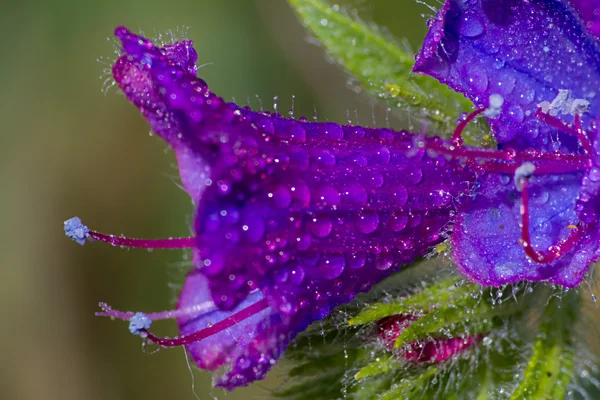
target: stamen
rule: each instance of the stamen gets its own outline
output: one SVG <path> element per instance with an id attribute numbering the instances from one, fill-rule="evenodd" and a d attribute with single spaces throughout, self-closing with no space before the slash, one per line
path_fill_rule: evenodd
<path id="1" fill-rule="evenodd" d="M 492 94 L 489 98 L 489 104 L 488 108 L 484 111 L 484 115 L 489 118 L 496 118 L 500 113 L 502 109 L 504 102 L 504 98 L 499 94 Z"/>
<path id="2" fill-rule="evenodd" d="M 78 217 L 74 217 L 64 222 L 65 235 L 82 245 L 86 244 L 86 240 L 98 240 L 116 246 L 133 248 L 154 249 L 174 249 L 193 248 L 195 245 L 195 237 L 179 238 L 155 239 L 146 239 L 130 238 L 119 236 L 105 234 L 95 231 L 90 230 Z"/>
<path id="3" fill-rule="evenodd" d="M 461 146 L 463 144 L 462 133 L 468 124 L 477 117 L 477 116 L 485 111 L 485 109 L 481 108 L 471 113 L 463 120 L 458 124 L 453 134 L 451 139 L 453 144 L 457 146 Z"/>
<path id="4" fill-rule="evenodd" d="M 224 319 L 207 328 L 200 330 L 189 335 L 185 335 L 174 338 L 163 338 L 155 336 L 150 332 L 144 329 L 140 331 L 146 334 L 149 340 L 163 347 L 173 347 L 191 344 L 202 340 L 219 333 L 268 308 L 269 306 L 267 299 L 263 299 L 255 303 Z"/>
<path id="5" fill-rule="evenodd" d="M 218 309 L 212 301 L 208 301 L 179 309 L 143 314 L 152 321 L 180 318 L 181 317 L 193 317 L 211 312 Z M 102 302 L 98 305 L 104 310 L 95 314 L 96 316 L 107 317 L 117 319 L 130 321 L 134 316 L 142 313 L 138 313 L 130 311 L 123 311 L 115 310 L 107 304 Z"/>
<path id="6" fill-rule="evenodd" d="M 459 123 L 452 136 L 452 143 L 456 146 L 462 146 L 463 142 L 462 133 L 468 124 L 476 118 L 479 114 L 483 113 L 486 117 L 491 118 L 496 118 L 500 114 L 504 100 L 502 96 L 498 94 L 492 94 L 489 98 L 489 107 L 485 109 L 481 108 L 473 112 L 467 116 L 464 120 Z"/>
<path id="7" fill-rule="evenodd" d="M 457 158 L 478 159 L 488 159 L 522 163 L 523 162 L 548 161 L 556 161 L 564 163 L 565 167 L 572 163 L 578 164 L 576 171 L 585 169 L 589 159 L 587 156 L 583 156 L 571 154 L 553 153 L 544 153 L 535 151 L 527 152 L 516 152 L 513 150 L 480 150 L 461 147 L 446 147 L 439 143 L 434 139 L 426 139 L 425 143 L 425 147 L 436 152 Z"/>
<path id="8" fill-rule="evenodd" d="M 569 163 L 567 164 L 559 162 L 553 162 L 552 161 L 535 164 L 535 171 L 537 175 L 562 174 L 573 172 L 583 171 L 587 169 L 587 166 L 580 163 Z M 479 170 L 491 173 L 499 173 L 511 175 L 514 175 L 520 166 L 519 164 L 510 164 L 494 161 L 490 161 L 474 165 L 475 168 Z"/>
<path id="9" fill-rule="evenodd" d="M 514 181 L 517 191 L 522 191 L 523 187 L 522 183 L 528 180 L 532 176 L 536 169 L 536 166 L 529 162 L 523 164 L 516 169 L 514 177 Z"/>
<path id="10" fill-rule="evenodd" d="M 532 246 L 530 230 L 529 205 L 529 197 L 528 190 L 529 178 L 521 176 L 522 200 L 521 212 L 522 220 L 522 239 L 525 252 L 534 262 L 545 264 L 550 263 L 554 261 L 564 254 L 571 250 L 579 241 L 583 236 L 586 230 L 586 226 L 580 222 L 576 227 L 572 229 L 567 239 L 561 241 L 556 245 L 552 246 L 544 253 L 536 251 Z"/>
<path id="11" fill-rule="evenodd" d="M 564 122 L 556 117 L 543 112 L 542 108 L 538 108 L 535 113 L 535 117 L 546 124 L 572 136 L 577 137 L 585 151 L 589 155 L 593 154 L 593 147 L 586 134 L 584 133 L 579 115 L 575 115 L 574 123 L 575 127 L 574 128 Z"/>

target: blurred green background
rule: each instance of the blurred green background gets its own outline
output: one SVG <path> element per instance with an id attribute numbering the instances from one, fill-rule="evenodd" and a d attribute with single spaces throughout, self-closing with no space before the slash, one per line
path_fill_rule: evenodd
<path id="1" fill-rule="evenodd" d="M 374 114 L 378 125 L 386 124 L 386 110 L 372 106 L 372 100 L 352 89 L 344 72 L 329 63 L 321 49 L 307 41 L 307 35 L 284 0 L 128 0 L 82 1 L 4 0 L 1 9 L 0 118 L 3 122 L 0 144 L 2 276 L 0 283 L 0 309 L 2 314 L 0 334 L 0 398 L 59 400 L 101 399 L 194 399 L 192 379 L 182 349 L 162 350 L 152 355 L 142 350 L 139 338 L 129 335 L 126 324 L 94 317 L 99 300 L 125 310 L 155 311 L 172 308 L 178 279 L 185 264 L 182 252 L 126 251 L 95 243 L 81 248 L 63 236 L 62 221 L 76 214 L 98 231 L 144 237 L 188 235 L 193 210 L 186 194 L 178 188 L 174 158 L 162 141 L 148 135 L 149 128 L 138 112 L 113 89 L 106 95 L 101 92 L 102 81 L 98 79 L 105 66 L 95 60 L 100 57 L 114 58 L 112 32 L 118 24 L 149 34 L 189 26 L 188 36 L 195 41 L 200 64 L 213 63 L 200 69 L 200 74 L 222 97 L 271 109 L 274 96 L 279 96 L 279 111 L 288 111 L 294 94 L 296 115 L 313 116 L 316 109 L 321 120 L 345 122 L 349 112 L 353 121 L 371 125 Z M 387 27 L 395 37 L 408 37 L 417 49 L 426 31 L 423 14 L 432 15 L 431 11 L 413 1 L 352 1 L 351 5 L 363 18 Z M 230 394 L 210 388 L 211 375 L 194 369 L 195 390 L 200 399 L 264 399 L 284 375 L 275 368 L 268 381 Z M 159 334 L 175 335 L 175 325 L 167 322 L 155 326 Z M 390 125 L 400 129 L 404 122 L 390 118 Z"/>

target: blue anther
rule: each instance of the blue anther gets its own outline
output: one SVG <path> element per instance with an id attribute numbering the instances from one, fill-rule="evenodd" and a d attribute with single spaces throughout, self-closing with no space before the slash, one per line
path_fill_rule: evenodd
<path id="1" fill-rule="evenodd" d="M 149 329 L 152 323 L 152 321 L 146 314 L 139 312 L 129 319 L 130 324 L 129 325 L 129 329 L 132 334 L 140 336 L 144 338 L 148 335 L 144 330 Z"/>
<path id="2" fill-rule="evenodd" d="M 79 244 L 84 245 L 89 232 L 89 228 L 83 224 L 79 217 L 74 217 L 65 221 L 64 222 L 64 229 L 66 236 L 67 236 Z"/>

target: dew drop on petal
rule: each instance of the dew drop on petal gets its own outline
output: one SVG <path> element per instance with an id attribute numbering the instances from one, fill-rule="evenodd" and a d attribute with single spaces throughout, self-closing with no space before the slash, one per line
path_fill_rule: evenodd
<path id="1" fill-rule="evenodd" d="M 326 279 L 334 279 L 338 277 L 343 273 L 345 265 L 345 259 L 342 254 L 337 254 L 327 255 L 322 258 L 319 263 L 319 267 L 322 276 Z"/>
<path id="2" fill-rule="evenodd" d="M 292 197 L 290 192 L 288 188 L 283 185 L 279 185 L 271 192 L 271 198 L 273 203 L 275 207 L 284 209 L 289 207 L 291 203 Z"/>
<path id="3" fill-rule="evenodd" d="M 463 16 L 460 26 L 460 34 L 464 36 L 464 37 L 473 38 L 481 35 L 485 32 L 485 28 L 480 18 L 475 14 L 468 13 Z"/>
<path id="4" fill-rule="evenodd" d="M 600 181 L 600 168 L 596 167 L 593 167 L 590 171 L 588 176 L 591 181 L 596 182 Z"/>
<path id="5" fill-rule="evenodd" d="M 390 253 L 386 252 L 379 254 L 376 258 L 375 263 L 375 267 L 379 270 L 386 270 L 390 268 L 393 264 L 393 257 Z"/>
<path id="6" fill-rule="evenodd" d="M 485 68 L 482 67 L 476 64 L 474 64 L 468 68 L 468 74 L 467 85 L 473 90 L 477 92 L 483 92 L 487 89 L 488 85 L 488 77 Z"/>
<path id="7" fill-rule="evenodd" d="M 352 204 L 360 205 L 364 205 L 367 203 L 368 197 L 367 193 L 365 189 L 361 184 L 357 183 L 353 183 L 344 187 L 342 191 L 343 200 Z"/>
<path id="8" fill-rule="evenodd" d="M 330 185 L 323 185 L 318 187 L 314 191 L 313 196 L 313 200 L 317 205 L 328 206 L 336 206 L 340 204 L 340 195 L 337 189 Z"/>
<path id="9" fill-rule="evenodd" d="M 358 216 L 356 222 L 356 227 L 358 231 L 364 234 L 369 234 L 375 231 L 379 224 L 379 215 L 374 211 L 365 211 Z"/>
<path id="10" fill-rule="evenodd" d="M 407 182 L 411 184 L 416 184 L 420 182 L 423 178 L 423 174 L 421 169 L 417 168 L 413 168 L 408 170 L 408 172 L 406 176 Z"/>
<path id="11" fill-rule="evenodd" d="M 362 252 L 356 252 L 351 254 L 348 258 L 348 266 L 352 269 L 358 269 L 362 268 L 365 264 L 367 256 L 366 253 Z"/>
<path id="12" fill-rule="evenodd" d="M 519 123 L 523 122 L 525 115 L 523 109 L 519 106 L 517 105 L 513 105 L 508 109 L 508 113 L 511 119 L 516 122 Z"/>
<path id="13" fill-rule="evenodd" d="M 297 249 L 301 251 L 309 249 L 312 243 L 312 238 L 309 234 L 305 234 L 296 238 L 296 245 Z"/>
<path id="14" fill-rule="evenodd" d="M 327 216 L 316 216 L 311 220 L 310 225 L 310 230 L 313 235 L 319 238 L 323 238 L 327 236 L 331 233 L 332 227 L 333 225 L 331 219 Z"/>
<path id="15" fill-rule="evenodd" d="M 299 285 L 303 283 L 306 274 L 305 273 L 304 269 L 300 266 L 297 267 L 292 269 L 290 275 L 291 275 L 290 282 L 295 285 Z"/>
<path id="16" fill-rule="evenodd" d="M 408 221 L 408 217 L 404 215 L 394 215 L 390 218 L 389 225 L 392 230 L 392 231 L 397 232 L 402 231 L 407 225 Z"/>
<path id="17" fill-rule="evenodd" d="M 384 181 L 384 179 L 382 175 L 378 173 L 374 173 L 371 175 L 370 182 L 371 186 L 375 188 L 379 188 L 383 185 Z"/>
<path id="18" fill-rule="evenodd" d="M 317 149 L 313 154 L 311 158 L 316 165 L 322 167 L 333 167 L 336 163 L 336 159 L 334 155 L 329 150 L 323 149 Z"/>
<path id="19" fill-rule="evenodd" d="M 408 194 L 407 190 L 403 185 L 399 184 L 394 186 L 391 189 L 391 196 L 392 200 L 397 207 L 401 207 L 405 205 L 408 199 Z"/>

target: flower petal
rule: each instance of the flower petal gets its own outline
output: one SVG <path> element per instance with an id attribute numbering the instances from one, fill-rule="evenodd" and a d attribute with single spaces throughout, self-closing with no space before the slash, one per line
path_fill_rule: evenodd
<path id="1" fill-rule="evenodd" d="M 444 239 L 456 199 L 469 190 L 475 175 L 455 161 L 428 154 L 416 144 L 415 136 L 406 132 L 290 120 L 276 114 L 253 112 L 217 97 L 187 64 L 188 58 L 173 55 L 124 30 L 118 30 L 125 53 L 115 65 L 115 77 L 126 94 L 142 111 L 157 133 L 173 147 L 180 161 L 182 179 L 198 206 L 195 224 L 199 273 L 191 273 L 182 296 L 180 307 L 204 301 L 210 297 L 219 308 L 228 311 L 181 322 L 184 334 L 202 328 L 213 318 L 227 318 L 260 292 L 268 302 L 272 313 L 258 315 L 241 324 L 235 349 L 225 332 L 189 347 L 199 365 L 211 369 L 226 363 L 234 368 L 218 384 L 230 388 L 261 378 L 293 337 L 313 321 L 324 318 L 330 311 L 417 258 Z M 239 342 L 239 334 L 252 340 Z M 222 356 L 211 349 L 215 344 Z"/>
<path id="2" fill-rule="evenodd" d="M 268 318 L 272 313 L 272 309 L 266 309 L 219 333 L 187 346 L 189 352 L 200 368 L 210 370 L 218 369 L 225 364 L 229 364 L 236 360 L 243 352 L 243 345 L 248 343 L 257 333 L 259 324 Z M 196 316 L 186 316 L 178 319 L 181 335 L 188 335 L 200 330 L 207 328 L 258 301 L 263 298 L 263 294 L 257 291 L 251 294 L 234 309 L 229 311 L 216 310 Z M 179 298 L 178 309 L 182 309 L 207 302 L 212 302 L 207 278 L 197 270 L 192 270 L 187 276 L 185 285 L 180 294 Z"/>
<path id="3" fill-rule="evenodd" d="M 589 36 L 570 6 L 562 1 L 502 1 L 488 0 L 468 1 L 448 0 L 433 21 L 415 66 L 414 71 L 430 75 L 470 98 L 476 104 L 486 106 L 490 95 L 497 93 L 504 97 L 503 109 L 499 117 L 490 121 L 497 140 L 517 149 L 534 148 L 550 150 L 556 150 L 556 141 L 550 139 L 551 130 L 535 120 L 534 113 L 542 101 L 551 102 L 558 94 L 560 89 L 570 90 L 574 98 L 588 100 L 591 104 L 592 118 L 600 108 L 600 97 L 595 95 L 600 84 L 600 45 L 596 39 Z M 576 140 L 560 134 L 560 141 L 569 153 L 577 148 Z"/>
<path id="4" fill-rule="evenodd" d="M 162 93 L 162 81 L 167 79 L 163 76 L 157 76 L 157 72 L 195 75 L 197 71 L 195 63 L 197 59 L 197 54 L 191 41 L 183 41 L 164 46 L 160 48 L 154 46 L 150 40 L 132 34 L 125 28 L 116 28 L 115 34 L 122 41 L 125 54 L 118 59 L 113 67 L 113 77 L 125 94 L 129 101 L 138 107 L 151 126 L 152 130 L 170 144 L 176 155 L 180 169 L 181 180 L 186 190 L 194 201 L 198 201 L 210 172 L 209 167 L 202 156 L 190 149 L 189 144 L 179 139 L 180 127 L 174 107 L 166 101 Z M 159 63 L 161 69 L 153 68 L 154 63 Z M 173 97 L 170 101 L 177 101 L 176 94 L 172 93 Z"/>
<path id="5" fill-rule="evenodd" d="M 454 248 L 454 258 L 460 271 L 471 280 L 485 286 L 498 286 L 523 280 L 536 281 L 547 281 L 570 287 L 578 285 L 581 281 L 591 262 L 596 259 L 599 244 L 597 227 L 587 234 L 576 247 L 550 264 L 539 264 L 532 261 L 525 253 L 520 241 L 521 236 L 520 215 L 521 197 L 509 176 L 489 175 L 480 180 L 480 185 L 476 190 L 479 194 L 462 205 L 459 209 L 451 240 Z M 569 235 L 569 225 L 577 224 L 578 218 L 574 208 L 580 187 L 581 173 L 544 176 L 534 176 L 530 185 L 531 195 L 530 208 L 531 234 L 534 249 L 545 251 Z"/>

